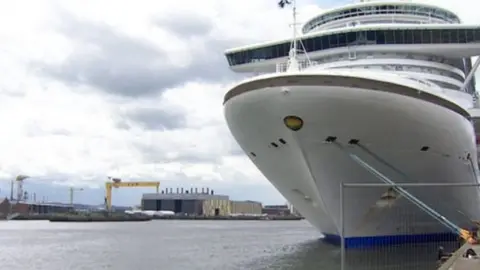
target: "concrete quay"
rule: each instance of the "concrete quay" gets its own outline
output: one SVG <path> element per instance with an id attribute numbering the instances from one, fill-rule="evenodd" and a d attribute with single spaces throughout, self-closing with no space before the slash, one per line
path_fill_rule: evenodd
<path id="1" fill-rule="evenodd" d="M 476 270 L 480 269 L 480 255 L 475 258 L 466 258 L 462 256 L 470 247 L 479 255 L 480 253 L 480 244 L 473 245 L 468 243 L 466 243 L 451 255 L 452 256 L 439 267 L 438 270 Z"/>

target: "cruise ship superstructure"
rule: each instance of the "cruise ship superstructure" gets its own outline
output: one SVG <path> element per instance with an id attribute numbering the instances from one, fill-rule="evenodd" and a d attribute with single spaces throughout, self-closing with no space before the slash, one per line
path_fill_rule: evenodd
<path id="1" fill-rule="evenodd" d="M 342 223 L 346 240 L 378 242 L 392 237 L 404 241 L 415 241 L 417 235 L 433 235 L 446 232 L 446 228 L 398 194 L 386 188 L 350 188 L 341 193 L 340 183 L 382 183 L 372 170 L 379 172 L 396 183 L 477 183 L 478 166 L 476 137 L 473 123 L 480 115 L 476 108 L 477 98 L 473 73 L 480 61 L 473 64 L 471 58 L 480 54 L 480 26 L 462 24 L 458 16 L 447 9 L 421 3 L 397 1 L 363 1 L 330 10 L 312 18 L 305 23 L 292 46 L 292 38 L 231 49 L 225 53 L 232 71 L 256 74 L 232 87 L 224 98 L 225 116 L 230 130 L 236 140 L 255 165 L 288 201 L 292 203 L 305 218 L 329 239 L 338 240 Z M 460 226 L 471 226 L 471 219 L 480 218 L 480 199 L 477 187 L 448 188 L 419 187 L 408 189 L 414 196 Z M 387 203 L 382 204 L 382 198 L 388 198 Z"/>

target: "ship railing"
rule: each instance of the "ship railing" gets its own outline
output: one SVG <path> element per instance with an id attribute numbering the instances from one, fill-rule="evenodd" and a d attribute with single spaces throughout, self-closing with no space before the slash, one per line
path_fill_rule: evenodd
<path id="1" fill-rule="evenodd" d="M 306 60 L 299 60 L 298 62 L 299 70 L 301 71 L 310 67 L 317 66 L 319 62 L 315 61 L 311 61 L 304 59 Z M 277 63 L 276 66 L 276 71 L 277 73 L 286 72 L 288 68 L 289 64 L 288 60 L 287 62 Z"/>

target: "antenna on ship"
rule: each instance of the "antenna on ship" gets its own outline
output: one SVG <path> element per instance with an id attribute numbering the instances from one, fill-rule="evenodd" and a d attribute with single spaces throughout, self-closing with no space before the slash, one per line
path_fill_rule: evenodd
<path id="1" fill-rule="evenodd" d="M 291 24 L 293 29 L 293 34 L 291 46 L 288 57 L 287 66 L 285 71 L 290 72 L 300 71 L 300 67 L 298 59 L 298 43 L 300 43 L 304 53 L 308 66 L 313 65 L 309 58 L 305 47 L 302 42 L 298 39 L 298 35 L 296 26 L 299 24 L 297 21 L 296 0 L 279 0 L 278 4 L 280 8 L 284 8 L 287 5 L 292 5 L 292 9 L 293 23 Z"/>
<path id="2" fill-rule="evenodd" d="M 288 5 L 292 4 L 293 22 L 292 26 L 293 30 L 293 35 L 291 48 L 289 52 L 288 60 L 287 65 L 287 71 L 299 71 L 299 66 L 297 56 L 297 36 L 296 27 L 297 23 L 296 0 L 279 0 L 278 4 L 280 8 L 284 8 L 287 4 Z"/>
<path id="3" fill-rule="evenodd" d="M 296 29 L 297 23 L 296 0 L 292 0 L 293 2 L 292 14 L 293 18 L 293 24 L 292 26 L 293 30 L 292 47 L 290 53 L 291 54 L 289 57 L 288 71 L 299 71 L 298 61 L 297 56 L 297 36 Z"/>

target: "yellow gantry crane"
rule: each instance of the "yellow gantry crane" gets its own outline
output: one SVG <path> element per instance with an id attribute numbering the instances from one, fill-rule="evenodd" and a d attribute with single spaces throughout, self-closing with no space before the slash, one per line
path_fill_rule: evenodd
<path id="1" fill-rule="evenodd" d="M 109 181 L 108 180 L 105 184 L 106 195 L 105 196 L 105 206 L 106 210 L 110 212 L 111 211 L 112 203 L 111 201 L 112 197 L 112 188 L 127 187 L 155 187 L 156 189 L 156 193 L 159 193 L 160 182 L 156 181 L 148 181 L 126 182 L 122 182 L 121 178 L 116 178 L 108 177 Z"/>

